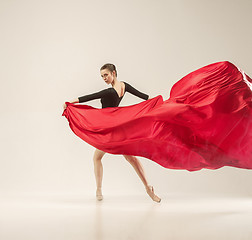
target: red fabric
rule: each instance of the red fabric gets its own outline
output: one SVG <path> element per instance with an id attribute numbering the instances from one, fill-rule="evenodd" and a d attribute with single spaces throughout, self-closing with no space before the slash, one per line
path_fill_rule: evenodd
<path id="1" fill-rule="evenodd" d="M 241 168 L 252 169 L 252 102 L 251 79 L 244 72 L 228 61 L 224 61 L 205 66 L 187 75 L 177 82 L 171 89 L 170 98 L 164 101 L 161 95 L 131 106 L 115 107 L 100 109 L 81 104 L 73 104 L 66 102 L 67 106 L 62 115 L 66 117 L 73 132 L 82 139 L 91 145 L 99 149 L 112 154 L 120 154 L 140 156 L 150 159 L 166 168 L 175 169 L 183 169 L 194 171 L 204 168 L 215 169 L 225 166 L 231 166 Z"/>

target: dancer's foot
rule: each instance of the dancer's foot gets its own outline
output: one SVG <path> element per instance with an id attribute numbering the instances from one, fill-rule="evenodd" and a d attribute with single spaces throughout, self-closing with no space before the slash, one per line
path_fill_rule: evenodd
<path id="1" fill-rule="evenodd" d="M 97 188 L 96 193 L 96 199 L 99 201 L 103 200 L 103 197 L 101 188 Z"/>
<path id="2" fill-rule="evenodd" d="M 152 199 L 153 201 L 157 202 L 161 202 L 161 198 L 160 198 L 156 195 L 155 195 L 153 186 L 149 185 L 146 187 L 146 190 L 148 194 Z"/>

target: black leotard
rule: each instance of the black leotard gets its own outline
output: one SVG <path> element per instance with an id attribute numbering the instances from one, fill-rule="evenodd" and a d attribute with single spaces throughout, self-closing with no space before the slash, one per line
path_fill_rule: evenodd
<path id="1" fill-rule="evenodd" d="M 125 91 L 122 97 L 119 97 L 117 92 L 113 87 L 102 90 L 98 92 L 80 97 L 78 97 L 80 103 L 92 100 L 101 98 L 102 108 L 111 107 L 117 107 L 121 101 L 126 91 L 138 97 L 143 99 L 148 100 L 149 96 L 148 95 L 141 92 L 136 89 L 129 84 L 123 81 L 125 85 Z"/>

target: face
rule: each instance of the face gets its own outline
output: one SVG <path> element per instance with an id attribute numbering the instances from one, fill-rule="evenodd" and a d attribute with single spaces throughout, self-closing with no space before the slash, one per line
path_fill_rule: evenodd
<path id="1" fill-rule="evenodd" d="M 108 69 L 104 69 L 100 71 L 101 75 L 101 76 L 103 79 L 107 84 L 111 84 L 113 82 L 115 75 L 115 71 L 114 71 L 111 73 Z"/>

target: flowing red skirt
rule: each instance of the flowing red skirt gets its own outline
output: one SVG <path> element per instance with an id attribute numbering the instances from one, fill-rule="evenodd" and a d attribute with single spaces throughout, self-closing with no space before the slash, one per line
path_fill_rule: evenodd
<path id="1" fill-rule="evenodd" d="M 212 169 L 217 169 L 225 166 L 229 166 L 248 169 L 252 169 L 252 79 L 229 61 L 224 61 L 211 64 L 201 68 L 187 75 L 173 85 L 170 94 L 170 98 L 164 101 L 161 95 L 131 106 L 115 107 L 100 109 L 85 105 L 66 102 L 67 106 L 62 115 L 66 117 L 73 132 L 87 143 L 99 149 L 112 154 L 119 154 L 141 156 L 149 159 L 166 168 L 175 169 L 184 169 L 190 171 L 195 171 L 203 168 Z"/>

